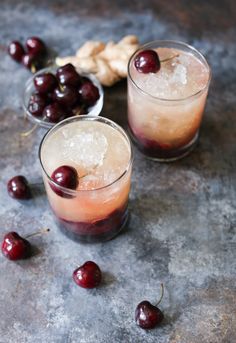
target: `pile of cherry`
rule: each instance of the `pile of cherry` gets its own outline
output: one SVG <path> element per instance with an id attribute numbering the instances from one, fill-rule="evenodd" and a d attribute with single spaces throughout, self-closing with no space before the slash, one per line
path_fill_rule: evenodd
<path id="1" fill-rule="evenodd" d="M 58 122 L 68 116 L 72 115 L 74 109 L 79 106 L 80 108 L 93 106 L 99 98 L 99 91 L 89 79 L 81 77 L 70 63 L 65 66 L 57 69 L 56 75 L 49 73 L 44 73 L 37 75 L 34 79 L 34 83 L 36 91 L 31 95 L 28 108 L 32 115 L 43 118 L 53 123 Z M 32 70 L 33 63 L 40 61 L 38 59 L 45 55 L 45 45 L 41 40 L 35 37 L 32 37 L 25 42 L 28 49 L 27 55 L 22 45 L 18 42 L 12 42 L 9 46 L 9 53 L 14 60 L 21 62 Z M 4 236 L 1 248 L 3 255 L 10 260 L 14 261 L 32 257 L 32 246 L 27 238 L 35 235 L 31 234 L 24 238 L 14 231 L 8 233 Z M 152 305 L 149 301 L 143 301 L 138 304 L 135 311 L 135 321 L 142 329 L 152 329 L 162 322 L 164 316 L 161 310 L 157 307 L 163 298 L 164 291 L 163 284 L 161 284 L 162 293 L 160 299 L 156 305 Z M 100 286 L 102 279 L 102 272 L 98 265 L 92 261 L 88 261 L 73 271 L 72 277 L 77 285 L 84 288 L 94 288 Z M 8 194 L 13 198 L 19 200 L 31 199 L 32 195 L 28 181 L 24 176 L 18 175 L 9 180 L 7 186 Z M 56 169 L 52 175 L 53 181 L 61 186 L 73 189 L 78 185 L 78 176 L 70 166 L 63 166 Z M 141 56 L 136 60 L 136 64 L 141 61 L 140 72 L 146 72 L 146 56 Z M 156 63 L 150 63 L 152 66 Z M 152 54 L 150 60 L 152 61 Z"/>
<path id="2" fill-rule="evenodd" d="M 31 94 L 29 101 L 28 108 L 29 112 L 34 116 L 49 122 L 56 123 L 66 118 L 79 114 L 83 114 L 87 113 L 88 108 L 94 106 L 99 98 L 99 91 L 98 89 L 89 78 L 83 77 L 78 73 L 72 64 L 66 64 L 66 65 L 58 68 L 55 75 L 53 73 L 47 72 L 39 74 L 34 77 L 34 82 L 35 92 Z"/>

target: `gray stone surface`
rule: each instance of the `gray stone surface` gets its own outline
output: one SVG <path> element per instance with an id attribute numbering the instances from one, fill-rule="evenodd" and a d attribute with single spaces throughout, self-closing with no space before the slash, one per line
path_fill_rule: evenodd
<path id="1" fill-rule="evenodd" d="M 38 246 L 40 252 L 31 259 L 15 263 L 0 257 L 0 343 L 7 343 L 218 343 L 236 343 L 236 235 L 236 194 L 235 190 L 236 148 L 235 142 L 236 132 L 235 112 L 236 64 L 235 36 L 236 6 L 234 1 L 179 1 L 176 5 L 171 1 L 116 1 L 9 1 L 1 0 L 0 9 L 0 238 L 9 230 L 16 230 L 25 235 L 45 226 L 50 227 L 51 231 L 48 235 L 33 237 L 30 242 Z M 82 245 L 65 238 L 55 227 L 42 185 L 38 184 L 34 191 L 34 199 L 24 204 L 9 198 L 6 191 L 6 181 L 16 174 L 24 174 L 33 183 L 41 183 L 41 177 L 37 153 L 39 143 L 45 131 L 40 129 L 26 139 L 20 139 L 19 133 L 24 129 L 23 116 L 21 108 L 21 96 L 25 81 L 30 76 L 27 71 L 10 60 L 4 51 L 4 46 L 10 39 L 25 38 L 32 34 L 41 36 L 62 55 L 70 54 L 87 39 L 118 39 L 128 33 L 138 34 L 142 43 L 157 38 L 169 38 L 182 40 L 191 43 L 205 54 L 213 69 L 213 78 L 198 147 L 189 157 L 172 164 L 159 164 L 145 159 L 135 149 L 135 156 L 130 209 L 132 214 L 129 228 L 114 240 L 103 244 L 91 245 Z M 165 320 L 162 326 L 146 333 L 134 324 L 134 310 L 138 302 L 145 299 L 155 302 L 159 295 L 159 282 L 164 282 L 166 291 L 161 307 L 165 313 Z M 96 260 L 105 273 L 104 285 L 95 290 L 87 291 L 76 286 L 70 278 L 74 267 L 89 259 Z M 105 104 L 103 114 L 125 126 L 126 120 L 126 83 L 122 82 L 105 93 Z"/>

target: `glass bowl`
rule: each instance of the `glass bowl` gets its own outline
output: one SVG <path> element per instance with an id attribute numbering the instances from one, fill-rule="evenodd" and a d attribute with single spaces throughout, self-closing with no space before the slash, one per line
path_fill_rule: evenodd
<path id="1" fill-rule="evenodd" d="M 25 112 L 28 119 L 35 124 L 37 124 L 42 127 L 49 129 L 55 125 L 57 123 L 52 123 L 42 119 L 43 118 L 36 117 L 31 114 L 28 109 L 28 105 L 31 94 L 35 91 L 34 83 L 33 81 L 35 76 L 36 76 L 42 73 L 49 72 L 55 74 L 57 69 L 58 69 L 58 66 L 54 66 L 52 67 L 48 67 L 40 70 L 27 80 L 24 91 L 23 98 L 23 106 L 24 112 Z M 100 83 L 94 75 L 92 74 L 85 73 L 78 70 L 77 70 L 80 75 L 89 78 L 97 88 L 98 88 L 100 97 L 97 101 L 94 106 L 89 107 L 86 114 L 88 114 L 92 116 L 97 116 L 100 114 L 103 107 L 104 99 L 104 92 L 102 87 Z M 83 114 L 85 113 L 80 113 Z"/>

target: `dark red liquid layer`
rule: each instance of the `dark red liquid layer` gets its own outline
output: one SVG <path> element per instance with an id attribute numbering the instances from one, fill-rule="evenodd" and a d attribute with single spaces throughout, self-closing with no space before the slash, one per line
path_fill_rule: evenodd
<path id="1" fill-rule="evenodd" d="M 171 146 L 163 144 L 159 144 L 156 141 L 147 139 L 141 134 L 134 133 L 134 132 L 129 124 L 129 130 L 132 140 L 139 150 L 147 156 L 151 158 L 154 158 L 162 160 L 176 159 L 186 154 L 194 147 L 196 142 L 197 134 L 178 148 L 172 148 Z"/>
<path id="2" fill-rule="evenodd" d="M 74 222 L 66 220 L 55 215 L 58 224 L 62 232 L 71 238 L 78 241 L 91 242 L 96 242 L 108 240 L 112 238 L 118 234 L 120 230 L 124 227 L 128 218 L 128 214 L 127 203 L 123 208 L 113 211 L 110 215 L 103 219 L 95 222 Z"/>

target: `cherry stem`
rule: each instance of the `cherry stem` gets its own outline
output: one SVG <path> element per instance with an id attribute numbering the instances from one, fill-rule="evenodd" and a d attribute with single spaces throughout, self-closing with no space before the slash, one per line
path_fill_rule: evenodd
<path id="1" fill-rule="evenodd" d="M 162 282 L 160 286 L 161 286 L 161 295 L 159 300 L 155 306 L 158 306 L 161 302 L 163 298 L 164 294 L 164 286 Z"/>
<path id="2" fill-rule="evenodd" d="M 45 228 L 43 229 L 42 229 L 38 231 L 28 235 L 25 237 L 27 239 L 31 237 L 36 235 L 40 235 L 46 233 L 47 233 L 51 230 L 49 228 Z"/>
<path id="3" fill-rule="evenodd" d="M 166 62 L 173 59 L 180 56 L 178 55 L 180 54 L 175 54 L 177 55 L 174 55 L 165 59 L 160 61 L 162 63 Z"/>
<path id="4" fill-rule="evenodd" d="M 35 124 L 31 129 L 25 132 L 20 133 L 20 134 L 22 137 L 26 137 L 33 133 L 39 125 L 40 124 Z"/>
<path id="5" fill-rule="evenodd" d="M 33 64 L 32 64 L 30 69 L 33 74 L 35 74 L 37 70 L 35 65 Z"/>

